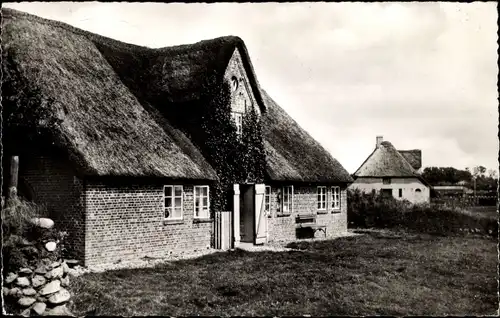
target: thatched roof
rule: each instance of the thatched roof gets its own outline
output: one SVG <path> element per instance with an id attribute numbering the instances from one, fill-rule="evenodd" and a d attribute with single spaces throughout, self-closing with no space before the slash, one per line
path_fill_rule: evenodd
<path id="1" fill-rule="evenodd" d="M 53 135 L 57 136 L 58 147 L 67 150 L 69 156 L 76 162 L 84 174 L 91 175 L 149 176 L 190 179 L 216 179 L 215 172 L 206 162 L 200 152 L 181 131 L 174 129 L 164 129 L 133 95 L 85 32 L 75 32 L 75 28 L 59 23 L 9 9 L 2 9 L 2 51 L 11 57 L 23 78 L 30 86 L 39 88 L 45 98 L 52 98 L 55 102 L 50 105 L 51 114 L 63 120 L 61 124 L 54 128 Z"/>
<path id="2" fill-rule="evenodd" d="M 271 180 L 280 181 L 286 181 L 291 180 L 305 182 L 328 182 L 332 183 L 339 182 L 353 182 L 352 178 L 339 162 L 335 159 L 315 140 L 304 130 L 263 90 L 262 91 L 267 110 L 263 117 L 263 129 L 265 148 L 267 160 L 267 174 Z"/>
<path id="3" fill-rule="evenodd" d="M 415 170 L 412 166 L 398 150 L 388 141 L 383 141 L 361 165 L 354 174 L 355 178 L 364 177 L 374 177 L 378 178 L 383 177 L 415 177 L 421 180 L 424 184 L 428 185 L 428 182 L 423 179 Z"/>
<path id="4" fill-rule="evenodd" d="M 416 171 L 422 167 L 422 154 L 421 150 L 415 149 L 413 150 L 397 150 Z"/>
<path id="5" fill-rule="evenodd" d="M 160 176 L 172 178 L 215 179 L 216 175 L 192 140 L 197 119 L 192 116 L 200 106 L 199 100 L 204 93 L 208 77 L 213 77 L 220 82 L 235 48 L 239 50 L 255 97 L 263 112 L 263 129 L 267 159 L 267 175 L 271 180 L 313 182 L 353 182 L 348 173 L 330 154 L 278 106 L 259 86 L 246 47 L 240 38 L 232 36 L 203 41 L 194 44 L 154 49 L 124 43 L 82 30 L 60 22 L 45 19 L 10 9 L 1 9 L 4 17 L 2 49 L 12 58 L 29 85 L 40 88 L 45 96 L 56 101 L 51 107 L 52 115 L 64 120 L 53 132 L 58 138 L 57 146 L 75 160 L 82 171 L 88 175 Z"/>

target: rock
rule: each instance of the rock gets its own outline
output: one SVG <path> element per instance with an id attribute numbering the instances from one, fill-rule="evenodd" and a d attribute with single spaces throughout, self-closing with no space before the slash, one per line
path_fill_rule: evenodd
<path id="1" fill-rule="evenodd" d="M 46 309 L 44 316 L 46 315 L 53 316 L 75 316 L 67 309 L 66 305 L 62 305 L 58 306 L 53 307 L 55 308 Z"/>
<path id="2" fill-rule="evenodd" d="M 26 309 L 22 312 L 21 313 L 20 315 L 23 317 L 28 317 L 30 316 L 30 312 L 31 310 L 32 309 L 28 308 Z"/>
<path id="3" fill-rule="evenodd" d="M 43 302 L 43 303 L 47 302 L 48 298 L 47 300 L 47 297 L 39 296 L 37 298 L 37 302 Z"/>
<path id="4" fill-rule="evenodd" d="M 42 265 L 39 265 L 35 271 L 35 273 L 44 275 L 45 274 L 47 273 L 47 269 L 46 266 Z"/>
<path id="5" fill-rule="evenodd" d="M 5 297 L 9 296 L 10 292 L 10 289 L 6 287 L 3 287 L 2 290 L 3 296 Z"/>
<path id="6" fill-rule="evenodd" d="M 21 297 L 22 295 L 21 289 L 17 287 L 13 287 L 15 288 L 10 289 L 9 294 L 10 296 L 17 297 Z"/>
<path id="7" fill-rule="evenodd" d="M 49 272 L 46 275 L 45 273 L 45 278 L 50 279 L 59 278 L 63 276 L 63 268 L 61 266 L 53 269 Z"/>
<path id="8" fill-rule="evenodd" d="M 69 267 L 73 267 L 79 264 L 79 261 L 77 260 L 71 259 L 73 260 L 65 260 L 65 262 Z"/>
<path id="9" fill-rule="evenodd" d="M 80 276 L 80 272 L 72 268 L 71 267 L 68 273 L 68 275 L 73 276 L 71 277 L 76 277 Z"/>
<path id="10" fill-rule="evenodd" d="M 19 274 L 24 275 L 29 275 L 33 273 L 33 271 L 31 269 L 27 268 L 21 268 L 18 272 Z"/>
<path id="11" fill-rule="evenodd" d="M 46 247 L 47 251 L 52 252 L 56 249 L 57 245 L 56 243 L 51 241 L 52 242 L 49 242 L 45 244 L 45 249 Z"/>
<path id="12" fill-rule="evenodd" d="M 54 221 L 48 218 L 35 218 L 31 219 L 31 221 L 33 224 L 42 228 L 49 229 L 53 227 L 54 225 Z"/>
<path id="13" fill-rule="evenodd" d="M 47 284 L 39 291 L 40 295 L 47 295 L 52 294 L 59 291 L 61 289 L 60 282 L 59 280 L 54 280 Z"/>
<path id="14" fill-rule="evenodd" d="M 63 262 L 62 265 L 63 271 L 65 274 L 68 273 L 69 269 L 70 269 L 67 263 L 65 262 Z"/>
<path id="15" fill-rule="evenodd" d="M 56 293 L 51 295 L 48 300 L 51 304 L 56 304 L 54 305 L 61 304 L 67 302 L 70 298 L 71 296 L 68 290 L 62 288 Z"/>
<path id="16" fill-rule="evenodd" d="M 12 273 L 9 273 L 5 279 L 4 283 L 8 284 L 12 283 L 18 276 L 17 274 L 10 272 Z"/>
<path id="17" fill-rule="evenodd" d="M 26 277 L 18 277 L 16 280 L 16 285 L 18 286 L 25 287 L 30 286 L 30 282 L 28 278 Z"/>
<path id="18" fill-rule="evenodd" d="M 62 264 L 61 263 L 56 261 L 57 262 L 53 262 L 48 266 L 52 269 L 58 267 Z"/>
<path id="19" fill-rule="evenodd" d="M 46 308 L 46 304 L 42 302 L 38 302 L 36 303 L 35 303 L 32 309 L 37 315 L 42 315 L 44 312 Z"/>
<path id="20" fill-rule="evenodd" d="M 46 283 L 46 279 L 43 276 L 39 275 L 35 275 L 32 279 L 32 283 L 33 287 L 37 288 L 45 284 Z"/>
<path id="21" fill-rule="evenodd" d="M 27 307 L 33 304 L 36 300 L 35 298 L 29 297 L 23 297 L 18 300 L 18 304 L 24 307 Z"/>
<path id="22" fill-rule="evenodd" d="M 66 287 L 70 286 L 69 285 L 70 279 L 69 281 L 69 277 L 67 274 L 65 277 L 60 279 L 61 283 L 61 286 Z"/>
<path id="23" fill-rule="evenodd" d="M 26 288 L 22 290 L 23 295 L 28 296 L 32 296 L 36 295 L 36 293 L 35 289 L 31 288 Z"/>

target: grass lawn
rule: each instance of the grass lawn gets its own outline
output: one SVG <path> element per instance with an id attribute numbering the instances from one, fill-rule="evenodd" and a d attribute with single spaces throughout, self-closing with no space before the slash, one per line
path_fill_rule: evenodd
<path id="1" fill-rule="evenodd" d="M 288 245 L 298 251 L 278 252 L 248 252 L 240 250 L 213 254 L 196 259 L 174 262 L 147 269 L 122 270 L 87 274 L 73 280 L 71 290 L 76 294 L 70 307 L 76 315 L 169 315 L 173 316 L 198 315 L 218 315 L 222 316 L 249 315 L 269 316 L 302 315 L 496 315 L 498 308 L 497 285 L 497 241 L 479 237 L 447 237 L 389 232 L 368 232 L 362 235 L 327 241 L 299 242 Z"/>

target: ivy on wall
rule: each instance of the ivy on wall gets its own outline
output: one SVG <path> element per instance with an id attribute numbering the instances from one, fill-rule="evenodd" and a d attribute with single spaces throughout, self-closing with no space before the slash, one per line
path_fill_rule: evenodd
<path id="1" fill-rule="evenodd" d="M 236 128 L 231 118 L 231 96 L 230 85 L 225 81 L 217 83 L 215 74 L 207 82 L 204 90 L 205 94 L 202 100 L 206 106 L 202 108 L 201 125 L 202 132 L 199 144 L 202 152 L 217 173 L 218 179 L 211 191 L 211 212 L 232 210 L 233 184 L 244 183 L 256 183 L 263 182 L 265 167 L 265 155 L 260 121 L 256 112 L 253 108 L 243 116 L 243 132 L 241 137 L 237 136 Z"/>

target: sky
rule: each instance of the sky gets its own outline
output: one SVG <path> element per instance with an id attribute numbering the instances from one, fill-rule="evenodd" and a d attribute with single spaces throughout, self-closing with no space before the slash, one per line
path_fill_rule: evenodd
<path id="1" fill-rule="evenodd" d="M 125 42 L 154 48 L 192 43 L 225 35 L 236 35 L 244 40 L 260 84 L 279 105 L 283 108 L 352 174 L 374 149 L 376 136 L 381 135 L 398 149 L 422 149 L 422 167 L 436 166 L 462 169 L 479 165 L 498 170 L 498 96 L 497 15 L 496 2 L 446 3 L 433 2 L 315 3 L 147 3 L 51 2 L 34 3 L 3 3 L 8 7 L 62 22 Z"/>

